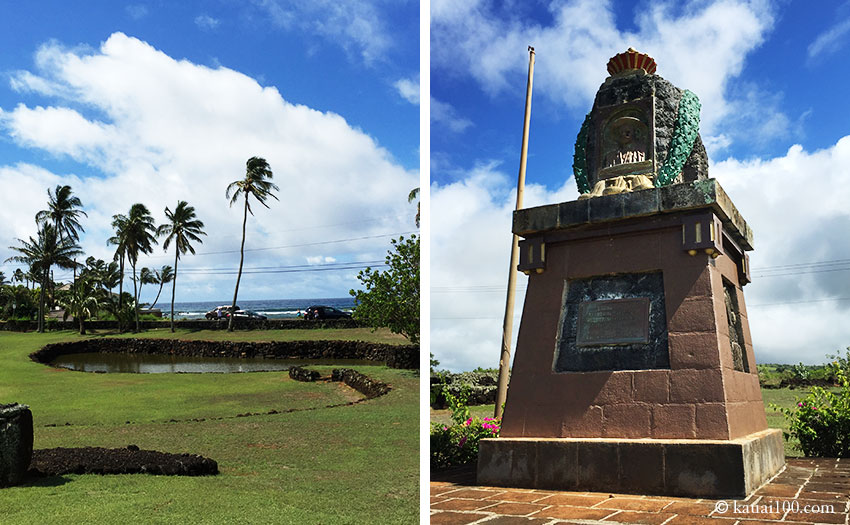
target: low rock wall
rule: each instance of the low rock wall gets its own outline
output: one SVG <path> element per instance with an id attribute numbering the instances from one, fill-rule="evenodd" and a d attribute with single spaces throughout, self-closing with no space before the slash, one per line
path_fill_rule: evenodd
<path id="1" fill-rule="evenodd" d="M 314 382 L 318 380 L 321 376 L 319 372 L 311 370 L 298 366 L 293 366 L 289 368 L 289 377 L 294 380 L 304 382 Z"/>
<path id="2" fill-rule="evenodd" d="M 369 399 L 384 395 L 390 391 L 391 387 L 385 383 L 373 379 L 363 374 L 352 369 L 333 369 L 331 379 L 334 381 L 340 381 L 361 393 Z"/>
<path id="3" fill-rule="evenodd" d="M 32 456 L 33 442 L 33 418 L 28 406 L 15 403 L 6 405 L 0 404 L 0 487 L 15 485 L 22 481 L 29 467 Z"/>
<path id="4" fill-rule="evenodd" d="M 49 344 L 29 355 L 31 359 L 45 365 L 61 355 L 86 352 L 173 355 L 183 356 L 282 359 L 286 358 L 309 359 L 357 359 L 381 362 L 392 368 L 418 369 L 419 365 L 419 347 L 415 345 L 393 345 L 352 341 L 330 341 L 326 340 L 312 341 L 243 342 L 225 341 L 196 341 L 165 339 L 136 339 L 102 338 Z"/>
<path id="5" fill-rule="evenodd" d="M 302 319 L 273 319 L 269 320 L 236 320 L 235 329 L 241 330 L 270 329 L 312 329 L 335 328 L 356 328 L 367 327 L 362 322 L 351 319 L 308 320 Z M 215 330 L 227 330 L 227 320 L 213 320 L 197 319 L 195 320 L 181 320 L 175 321 L 175 328 Z M 0 321 L 0 331 L 7 331 L 24 332 L 37 330 L 37 321 L 20 321 Z M 44 324 L 47 331 L 61 330 L 79 330 L 79 324 L 75 321 L 67 321 L 49 320 Z M 118 330 L 118 321 L 85 321 L 86 329 L 105 330 Z M 170 328 L 170 321 L 140 321 L 140 329 Z M 135 328 L 135 322 L 130 326 Z"/>

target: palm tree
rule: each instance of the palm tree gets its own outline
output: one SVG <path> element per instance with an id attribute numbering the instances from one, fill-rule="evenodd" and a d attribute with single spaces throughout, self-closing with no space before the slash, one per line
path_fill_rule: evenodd
<path id="1" fill-rule="evenodd" d="M 189 241 L 203 242 L 199 235 L 207 235 L 203 230 L 204 225 L 202 221 L 196 219 L 195 209 L 185 201 L 179 201 L 173 212 L 166 206 L 165 213 L 168 221 L 157 229 L 156 236 L 167 236 L 162 246 L 166 252 L 171 242 L 175 243 L 175 258 L 171 306 L 171 331 L 174 332 L 174 307 L 178 261 L 180 257 L 188 251 L 195 255 L 195 250 Z M 167 267 L 163 267 L 164 274 Z"/>
<path id="2" fill-rule="evenodd" d="M 29 265 L 32 273 L 40 278 L 41 283 L 39 307 L 38 332 L 44 332 L 45 299 L 45 291 L 48 285 L 51 266 L 55 265 L 67 269 L 75 268 L 78 264 L 72 259 L 83 253 L 71 239 L 59 237 L 53 225 L 46 223 L 41 225 L 37 239 L 30 237 L 28 241 L 17 239 L 21 246 L 10 246 L 9 248 L 21 254 L 8 258 L 6 262 L 13 261 Z"/>
<path id="3" fill-rule="evenodd" d="M 132 205 L 129 213 L 126 217 L 122 215 L 113 216 L 113 224 L 116 228 L 116 236 L 107 241 L 118 246 L 117 257 L 120 252 L 122 265 L 125 256 L 132 268 L 132 276 L 134 287 L 134 307 L 136 326 L 135 332 L 139 332 L 139 296 L 136 266 L 140 254 L 150 254 L 153 250 L 152 245 L 158 243 L 153 235 L 155 228 L 153 219 L 148 209 L 141 202 Z M 120 307 L 120 290 L 119 292 L 119 311 Z"/>
<path id="4" fill-rule="evenodd" d="M 88 216 L 82 209 L 82 203 L 80 199 L 72 194 L 72 188 L 68 185 L 57 185 L 53 193 L 48 187 L 48 209 L 40 211 L 36 214 L 36 222 L 41 224 L 46 223 L 52 223 L 57 232 L 60 239 L 69 239 L 75 242 L 79 241 L 79 232 L 85 232 L 79 221 L 79 215 Z M 76 279 L 76 265 L 74 271 L 74 279 Z"/>
<path id="5" fill-rule="evenodd" d="M 253 213 L 250 206 L 249 197 L 253 195 L 258 202 L 268 208 L 266 201 L 269 196 L 279 200 L 271 191 L 280 189 L 269 181 L 273 178 L 273 174 L 268 163 L 264 158 L 252 157 L 246 162 L 246 175 L 244 179 L 233 182 L 226 187 L 226 198 L 230 198 L 230 207 L 234 204 L 240 196 L 244 195 L 244 212 L 242 230 L 242 238 L 240 252 L 240 263 L 228 326 L 228 331 L 233 331 L 233 322 L 238 292 L 243 266 L 247 216 L 248 212 Z"/>
<path id="6" fill-rule="evenodd" d="M 80 209 L 82 204 L 79 198 L 72 195 L 71 187 L 67 185 L 63 186 L 57 185 L 54 193 L 48 188 L 48 209 L 40 211 L 36 214 L 36 221 L 41 224 L 52 222 L 61 240 L 66 238 L 76 241 L 80 240 L 78 232 L 85 232 L 78 219 L 80 215 L 87 217 L 86 213 Z"/>
<path id="7" fill-rule="evenodd" d="M 102 286 L 108 290 L 111 295 L 113 290 L 116 286 L 120 286 L 123 274 L 122 273 L 117 262 L 111 260 L 105 267 L 100 277 Z"/>
<path id="8" fill-rule="evenodd" d="M 19 268 L 18 267 L 13 274 L 13 281 L 20 283 L 18 284 L 25 282 L 27 279 L 25 273 Z"/>
<path id="9" fill-rule="evenodd" d="M 143 267 L 140 272 L 139 279 L 139 296 L 141 297 L 142 286 L 145 284 L 159 284 L 156 274 L 147 267 Z"/>
<path id="10" fill-rule="evenodd" d="M 160 285 L 159 290 L 155 299 L 151 306 L 151 310 L 155 306 L 161 293 L 163 286 L 168 283 L 173 281 L 174 277 L 174 273 L 173 268 L 169 265 L 164 265 L 158 270 L 154 270 L 156 281 Z"/>
<path id="11" fill-rule="evenodd" d="M 103 292 L 98 290 L 95 285 L 95 280 L 92 274 L 86 272 L 81 274 L 79 279 L 73 283 L 69 291 L 63 298 L 58 301 L 61 306 L 65 309 L 63 320 L 67 320 L 68 316 L 72 316 L 79 322 L 79 331 L 80 335 L 86 335 L 85 320 L 95 315 L 98 309 L 100 297 Z"/>
<path id="12" fill-rule="evenodd" d="M 5 285 L 6 283 L 6 278 L 4 272 L 0 271 L 0 286 Z"/>
<path id="13" fill-rule="evenodd" d="M 412 201 L 418 197 L 421 189 L 417 187 L 409 192 L 408 197 L 408 203 L 412 202 Z M 420 226 L 420 202 L 417 202 L 417 213 L 415 217 L 415 221 L 417 228 Z"/>
<path id="14" fill-rule="evenodd" d="M 116 245 L 116 251 L 113 258 L 113 262 L 118 262 L 118 284 L 119 289 L 117 311 L 121 311 L 123 304 L 123 288 L 124 268 L 126 256 L 126 232 L 128 228 L 129 218 L 121 214 L 115 214 L 111 225 L 115 231 L 115 235 L 111 237 L 107 240 L 107 245 Z M 122 330 L 122 323 L 119 317 L 118 321 L 119 329 L 119 334 Z"/>

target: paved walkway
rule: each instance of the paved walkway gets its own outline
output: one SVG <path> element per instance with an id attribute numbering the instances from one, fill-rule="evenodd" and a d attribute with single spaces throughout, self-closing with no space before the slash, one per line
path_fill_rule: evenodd
<path id="1" fill-rule="evenodd" d="M 472 467 L 432 475 L 430 524 L 540 525 L 565 523 L 598 524 L 621 523 L 663 525 L 755 525 L 771 523 L 800 524 L 822 523 L 850 525 L 848 514 L 850 510 L 850 459 L 789 459 L 784 471 L 746 500 L 714 500 L 599 493 L 514 489 L 475 486 L 475 473 Z"/>

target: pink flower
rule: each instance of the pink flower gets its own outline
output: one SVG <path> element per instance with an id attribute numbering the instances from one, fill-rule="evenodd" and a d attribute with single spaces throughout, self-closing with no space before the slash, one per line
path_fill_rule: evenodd
<path id="1" fill-rule="evenodd" d="M 465 426 L 469 426 L 471 424 L 472 420 L 471 416 L 464 424 Z"/>
<path id="2" fill-rule="evenodd" d="M 798 405 L 798 407 L 800 407 L 804 406 L 802 402 L 799 402 Z"/>
<path id="3" fill-rule="evenodd" d="M 462 448 L 467 440 L 467 437 L 465 436 L 463 437 L 462 437 L 458 444 L 458 447 Z"/>
<path id="4" fill-rule="evenodd" d="M 448 430 L 448 428 L 449 427 L 445 426 L 443 428 L 444 431 Z"/>

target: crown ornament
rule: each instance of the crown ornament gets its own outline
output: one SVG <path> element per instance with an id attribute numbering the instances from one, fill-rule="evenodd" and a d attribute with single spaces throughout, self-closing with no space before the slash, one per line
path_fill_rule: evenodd
<path id="1" fill-rule="evenodd" d="M 626 73 L 635 70 L 642 70 L 649 74 L 654 74 L 657 66 L 655 60 L 647 54 L 641 53 L 630 47 L 627 51 L 616 55 L 609 60 L 607 65 L 607 69 L 610 75 L 614 76 Z"/>

